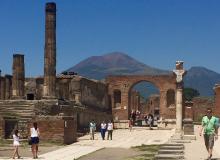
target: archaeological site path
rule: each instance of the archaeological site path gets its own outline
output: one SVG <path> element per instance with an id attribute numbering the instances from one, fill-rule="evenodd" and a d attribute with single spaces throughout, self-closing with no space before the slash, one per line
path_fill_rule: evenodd
<path id="1" fill-rule="evenodd" d="M 128 129 L 115 130 L 113 133 L 113 141 L 107 140 L 101 140 L 100 132 L 95 134 L 95 140 L 89 140 L 89 135 L 84 136 L 79 138 L 79 142 L 66 146 L 54 151 L 39 155 L 39 159 L 50 160 L 71 160 L 76 159 L 82 156 L 104 148 L 129 148 L 133 146 L 138 146 L 144 144 L 162 144 L 167 142 L 174 133 L 174 130 L 148 130 L 145 128 L 135 128 L 131 133 Z M 207 156 L 202 137 L 199 137 L 198 130 L 198 126 L 195 126 L 195 132 L 197 139 L 185 144 L 185 159 L 192 160 L 204 160 Z M 220 159 L 220 140 L 217 140 L 215 143 L 213 158 L 216 160 Z M 29 160 L 33 159 L 30 157 L 24 157 L 23 159 Z M 0 159 L 11 159 L 8 157 L 1 157 Z"/>

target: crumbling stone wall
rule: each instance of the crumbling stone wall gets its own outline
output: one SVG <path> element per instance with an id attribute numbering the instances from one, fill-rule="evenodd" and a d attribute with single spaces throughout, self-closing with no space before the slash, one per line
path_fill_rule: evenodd
<path id="1" fill-rule="evenodd" d="M 92 108 L 100 110 L 106 110 L 106 111 L 110 109 L 109 105 L 108 94 L 108 87 L 106 84 L 99 81 L 91 80 L 85 78 L 81 78 L 77 77 L 72 80 L 71 79 L 70 88 L 70 97 L 74 98 L 74 99 L 76 102 L 89 107 Z"/>

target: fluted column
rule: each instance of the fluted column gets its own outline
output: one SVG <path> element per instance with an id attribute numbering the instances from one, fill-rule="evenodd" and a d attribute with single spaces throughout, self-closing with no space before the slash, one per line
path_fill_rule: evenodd
<path id="1" fill-rule="evenodd" d="M 45 34 L 45 44 L 44 71 L 44 83 L 43 94 L 44 98 L 55 98 L 56 92 L 56 4 L 54 3 L 47 3 L 45 8 L 46 14 Z"/>
<path id="2" fill-rule="evenodd" d="M 13 57 L 13 66 L 12 71 L 13 69 L 12 87 L 12 98 L 15 99 L 23 99 L 24 97 L 24 89 L 25 77 L 24 60 L 24 55 L 20 54 L 14 54 Z"/>

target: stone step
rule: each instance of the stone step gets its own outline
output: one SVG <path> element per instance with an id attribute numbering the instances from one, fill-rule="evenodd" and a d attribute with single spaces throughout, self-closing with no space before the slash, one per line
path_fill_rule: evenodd
<path id="1" fill-rule="evenodd" d="M 181 143 L 166 143 L 161 145 L 162 146 L 183 146 L 183 147 L 185 146 Z"/>
<path id="2" fill-rule="evenodd" d="M 169 150 L 184 150 L 184 146 L 161 146 L 160 149 Z"/>
<path id="3" fill-rule="evenodd" d="M 0 113 L 4 113 L 8 112 L 9 113 L 15 112 L 16 113 L 30 113 L 35 111 L 33 110 L 21 110 L 23 109 L 19 110 L 3 110 L 1 109 Z"/>
<path id="4" fill-rule="evenodd" d="M 33 106 L 27 105 L 21 105 L 23 106 L 19 105 L 15 106 L 16 105 L 11 106 L 13 105 L 6 105 L 8 106 L 4 105 L 0 105 L 2 109 L 3 108 L 23 108 L 21 109 L 26 108 L 35 108 Z"/>
<path id="5" fill-rule="evenodd" d="M 184 151 L 182 150 L 162 150 L 162 149 L 157 152 L 160 154 L 179 154 L 180 155 L 184 154 Z"/>
<path id="6" fill-rule="evenodd" d="M 22 111 L 24 112 L 20 111 L 12 111 L 14 112 L 10 111 L 12 112 L 8 111 L 0 111 L 0 114 L 4 115 L 5 113 L 5 115 L 9 114 L 20 115 L 24 115 L 22 114 L 27 115 L 29 115 L 34 113 L 34 111 Z"/>
<path id="7" fill-rule="evenodd" d="M 155 155 L 155 159 L 158 160 L 179 160 L 184 159 L 184 155 L 169 154 L 157 154 L 159 155 Z"/>
<path id="8" fill-rule="evenodd" d="M 172 139 L 169 141 L 176 143 L 191 143 L 191 141 L 189 140 L 176 139 Z"/>

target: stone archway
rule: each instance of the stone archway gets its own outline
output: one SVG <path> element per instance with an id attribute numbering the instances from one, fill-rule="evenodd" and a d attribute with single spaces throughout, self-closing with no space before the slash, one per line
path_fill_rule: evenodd
<path id="1" fill-rule="evenodd" d="M 116 120 L 127 120 L 129 117 L 130 108 L 129 107 L 129 92 L 132 87 L 136 84 L 142 81 L 146 81 L 151 83 L 155 85 L 159 90 L 160 94 L 160 115 L 162 119 L 175 119 L 176 117 L 176 113 L 175 106 L 172 105 L 172 107 L 167 107 L 167 94 L 170 90 L 174 91 L 175 94 L 176 92 L 176 77 L 173 73 L 168 75 L 134 75 L 114 76 L 108 76 L 106 80 L 109 85 L 109 95 L 111 95 L 112 107 L 112 111 L 113 117 Z M 120 105 L 118 104 L 116 108 L 112 105 L 115 104 L 114 93 L 116 90 L 121 92 L 121 101 Z"/>

